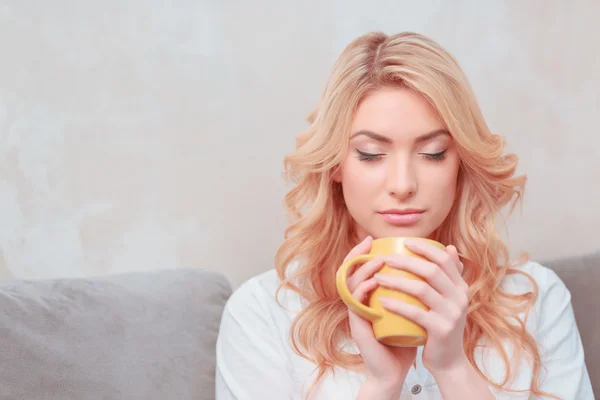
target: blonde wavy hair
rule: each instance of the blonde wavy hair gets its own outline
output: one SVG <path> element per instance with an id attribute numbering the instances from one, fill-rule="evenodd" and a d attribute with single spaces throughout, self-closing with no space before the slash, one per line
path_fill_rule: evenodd
<path id="1" fill-rule="evenodd" d="M 515 154 L 503 154 L 504 144 L 501 137 L 490 132 L 464 73 L 454 58 L 433 40 L 415 33 L 402 33 L 390 36 L 376 31 L 355 39 L 344 50 L 335 64 L 325 88 L 315 108 L 308 116 L 309 130 L 298 136 L 296 150 L 285 158 L 286 178 L 295 185 L 285 196 L 285 203 L 292 220 L 285 233 L 285 240 L 276 254 L 276 269 L 282 282 L 278 291 L 287 288 L 299 293 L 307 304 L 296 317 L 291 327 L 292 346 L 299 355 L 318 365 L 318 374 L 311 391 L 329 368 L 338 367 L 359 371 L 363 365 L 361 356 L 344 351 L 339 344 L 350 336 L 347 308 L 336 292 L 335 275 L 345 256 L 358 241 L 353 219 L 346 208 L 340 184 L 334 181 L 333 175 L 347 154 L 351 121 L 360 101 L 371 92 L 384 87 L 400 87 L 412 89 L 430 102 L 456 143 L 461 160 L 456 200 L 444 224 L 436 230 L 435 240 L 458 247 L 465 270 L 464 277 L 470 287 L 468 315 L 464 335 L 464 347 L 470 362 L 491 385 L 502 388 L 512 379 L 511 362 L 502 345 L 507 342 L 513 343 L 518 359 L 522 351 L 530 358 L 534 377 L 530 390 L 533 394 L 555 397 L 539 390 L 541 358 L 535 341 L 518 314 L 528 314 L 537 297 L 538 288 L 531 276 L 510 267 L 507 248 L 496 230 L 496 219 L 507 205 L 511 211 L 521 198 L 526 180 L 526 176 L 514 176 L 518 160 Z M 483 337 L 498 348 L 505 362 L 506 374 L 503 382 L 492 382 L 475 364 L 475 349 Z M 499 284 L 504 276 L 517 273 L 526 275 L 532 281 L 533 291 L 520 295 L 513 295 L 500 290 Z M 292 272 L 287 268 L 294 260 L 300 264 Z"/>

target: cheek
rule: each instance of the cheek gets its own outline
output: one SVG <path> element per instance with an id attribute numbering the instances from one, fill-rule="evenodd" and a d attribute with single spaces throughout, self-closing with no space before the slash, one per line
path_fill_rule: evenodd
<path id="1" fill-rule="evenodd" d="M 438 170 L 437 173 L 429 175 L 429 189 L 428 191 L 432 198 L 436 198 L 440 202 L 447 203 L 449 208 L 452 205 L 456 194 L 458 177 L 458 168 L 451 167 Z"/>
<path id="2" fill-rule="evenodd" d="M 341 176 L 341 181 L 345 192 L 352 195 L 352 197 L 358 196 L 362 193 L 368 188 L 372 181 L 368 179 L 368 174 L 366 174 L 359 168 L 351 163 L 344 168 L 343 168 Z"/>
<path id="3" fill-rule="evenodd" d="M 346 203 L 351 207 L 352 204 L 361 204 L 367 201 L 377 193 L 377 189 L 379 185 L 380 179 L 378 178 L 381 173 L 380 168 L 370 165 L 368 166 L 357 160 L 349 160 L 342 165 L 340 176 Z"/>

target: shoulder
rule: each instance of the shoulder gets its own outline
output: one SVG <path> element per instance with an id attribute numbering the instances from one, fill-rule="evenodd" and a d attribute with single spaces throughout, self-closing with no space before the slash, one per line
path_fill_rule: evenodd
<path id="1" fill-rule="evenodd" d="M 279 279 L 275 270 L 271 269 L 258 275 L 254 276 L 242 284 L 235 290 L 227 301 L 226 308 L 229 311 L 234 311 L 240 309 L 247 310 L 245 309 L 254 308 L 270 300 L 274 296 L 279 284 Z"/>
<path id="2" fill-rule="evenodd" d="M 537 285 L 537 295 L 533 311 L 535 316 L 537 334 L 540 335 L 547 329 L 555 328 L 563 323 L 569 324 L 572 323 L 573 315 L 571 301 L 571 293 L 562 280 L 553 270 L 537 262 L 531 261 L 512 269 L 518 272 L 507 275 L 503 280 L 501 286 L 507 293 L 518 295 L 534 291 L 535 288 L 531 280 Z"/>
<path id="3" fill-rule="evenodd" d="M 531 261 L 512 269 L 515 273 L 507 274 L 503 279 L 500 286 L 504 293 L 516 296 L 534 292 L 537 288 L 537 296 L 532 308 L 526 312 L 520 311 L 519 318 L 535 341 L 543 368 L 538 377 L 541 390 L 555 394 L 562 398 L 584 398 L 590 391 L 585 365 L 583 349 L 571 302 L 571 294 L 562 280 L 555 271 L 537 262 Z M 521 355 L 514 360 L 516 368 L 514 378 L 508 387 L 514 390 L 528 390 L 535 376 L 530 366 L 531 359 L 519 350 L 519 343 L 510 341 L 503 343 L 504 355 L 495 349 L 491 350 L 494 357 L 483 356 L 484 352 L 478 353 L 478 362 L 490 375 L 493 381 L 502 381 L 506 376 L 506 370 L 501 361 L 507 354 L 509 357 Z M 523 308 L 517 307 L 505 308 L 511 311 Z"/>
<path id="4" fill-rule="evenodd" d="M 263 316 L 270 315 L 274 318 L 283 312 L 289 312 L 290 307 L 291 309 L 299 308 L 300 302 L 300 296 L 296 293 L 284 287 L 280 288 L 281 284 L 281 280 L 275 269 L 270 269 L 251 278 L 238 287 L 233 293 L 228 300 L 225 308 L 225 312 L 251 318 L 253 315 L 260 314 Z M 293 268 L 292 264 L 289 268 Z"/>
<path id="5" fill-rule="evenodd" d="M 506 275 L 501 283 L 501 287 L 505 290 L 513 294 L 520 294 L 532 291 L 534 288 L 533 281 L 536 284 L 538 292 L 538 299 L 549 295 L 564 294 L 569 292 L 561 278 L 551 269 L 535 261 L 529 261 L 519 266 L 511 268 L 514 272 Z"/>

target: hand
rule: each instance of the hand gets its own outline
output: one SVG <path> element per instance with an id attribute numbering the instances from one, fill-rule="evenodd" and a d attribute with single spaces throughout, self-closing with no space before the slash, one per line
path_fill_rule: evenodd
<path id="1" fill-rule="evenodd" d="M 448 246 L 443 250 L 427 242 L 407 240 L 405 244 L 410 251 L 427 259 L 425 260 L 401 254 L 396 254 L 383 257 L 386 264 L 393 268 L 398 268 L 422 277 L 426 282 L 387 274 L 377 274 L 374 278 L 382 286 L 400 291 L 413 296 L 425 304 L 430 310 L 428 311 L 394 299 L 384 297 L 380 299 L 384 307 L 421 325 L 427 332 L 427 341 L 423 350 L 423 365 L 434 375 L 464 365 L 468 360 L 464 352 L 463 339 L 468 302 L 468 286 L 461 276 L 463 268 L 455 246 Z"/>
<path id="2" fill-rule="evenodd" d="M 349 309 L 349 320 L 351 335 L 358 347 L 367 369 L 367 379 L 371 387 L 379 387 L 385 389 L 390 393 L 397 393 L 398 398 L 407 373 L 416 358 L 416 348 L 402 348 L 390 347 L 382 344 L 375 338 L 371 322 L 355 314 Z M 356 269 L 347 280 L 348 287 L 358 301 L 365 302 L 368 294 L 379 285 L 372 276 L 381 269 L 384 263 L 382 258 L 375 258 Z M 368 237 L 350 251 L 345 260 L 346 261 L 358 255 L 369 253 L 371 248 L 372 238 Z"/>

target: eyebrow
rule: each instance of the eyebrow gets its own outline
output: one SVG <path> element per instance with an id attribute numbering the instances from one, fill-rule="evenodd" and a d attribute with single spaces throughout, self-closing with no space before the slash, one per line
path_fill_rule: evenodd
<path id="1" fill-rule="evenodd" d="M 390 144 L 393 142 L 389 137 L 381 135 L 371 131 L 365 130 L 360 130 L 352 135 L 349 139 L 362 135 L 366 136 L 374 140 L 384 143 Z M 445 129 L 438 129 L 422 135 L 416 138 L 414 142 L 418 144 L 428 141 L 438 136 L 443 135 L 450 135 L 449 131 Z"/>

